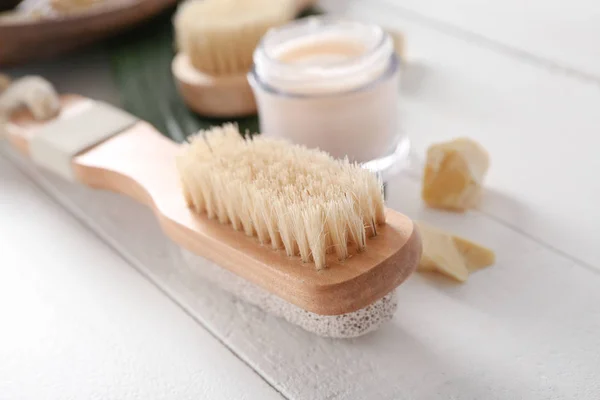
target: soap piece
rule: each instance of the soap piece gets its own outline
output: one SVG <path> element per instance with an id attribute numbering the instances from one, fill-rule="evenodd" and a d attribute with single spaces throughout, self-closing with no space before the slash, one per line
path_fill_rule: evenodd
<path id="1" fill-rule="evenodd" d="M 466 266 L 465 261 L 455 244 L 452 236 L 445 233 L 422 224 L 418 223 L 419 230 L 421 235 L 423 251 L 418 270 L 423 271 L 434 271 L 442 273 L 453 278 L 458 281 L 463 282 L 467 280 L 469 272 Z"/>
<path id="2" fill-rule="evenodd" d="M 495 263 L 495 253 L 491 250 L 461 237 L 453 236 L 454 243 L 461 255 L 465 261 L 465 264 L 470 273 L 472 272 L 491 265 Z"/>
<path id="3" fill-rule="evenodd" d="M 455 140 L 430 146 L 427 153 L 427 159 L 423 178 L 422 197 L 426 204 L 431 207 L 457 211 L 464 211 L 475 206 L 480 196 L 483 181 L 489 166 L 489 157 L 485 149 L 479 143 L 467 138 L 460 138 Z"/>
<path id="4" fill-rule="evenodd" d="M 36 120 L 46 120 L 55 116 L 60 112 L 60 100 L 52 84 L 40 76 L 26 76 L 13 81 L 0 95 L 0 118 L 6 118 L 14 111 L 24 105 L 32 113 Z"/>
<path id="5" fill-rule="evenodd" d="M 465 282 L 471 272 L 493 264 L 495 261 L 495 255 L 493 251 L 461 237 L 454 236 L 441 230 L 432 227 L 421 222 L 417 222 L 423 245 L 423 252 L 420 264 L 418 270 L 423 271 L 436 271 L 448 276 L 460 282 Z"/>

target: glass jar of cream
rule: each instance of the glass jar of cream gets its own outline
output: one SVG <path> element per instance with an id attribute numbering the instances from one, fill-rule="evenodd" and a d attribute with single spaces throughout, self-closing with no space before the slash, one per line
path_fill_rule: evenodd
<path id="1" fill-rule="evenodd" d="M 358 22 L 311 16 L 271 30 L 264 37 L 254 53 L 254 65 L 248 77 L 258 104 L 261 133 L 268 136 L 286 138 L 295 143 L 322 149 L 339 158 L 347 156 L 350 160 L 362 163 L 368 168 L 386 175 L 402 163 L 408 154 L 409 146 L 406 136 L 400 133 L 398 109 L 399 91 L 399 61 L 395 54 L 392 39 L 378 26 Z"/>

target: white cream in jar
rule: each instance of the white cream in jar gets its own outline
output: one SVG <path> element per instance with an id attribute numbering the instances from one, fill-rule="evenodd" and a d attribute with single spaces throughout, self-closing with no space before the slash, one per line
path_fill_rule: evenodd
<path id="1" fill-rule="evenodd" d="M 309 147 L 317 147 L 339 158 L 347 156 L 379 172 L 386 172 L 404 160 L 408 152 L 408 141 L 399 128 L 398 101 L 399 62 L 394 52 L 392 39 L 378 26 L 351 21 L 339 20 L 322 17 L 310 17 L 269 31 L 262 40 L 254 55 L 254 65 L 248 77 L 258 104 L 261 133 L 265 135 L 284 138 Z"/>

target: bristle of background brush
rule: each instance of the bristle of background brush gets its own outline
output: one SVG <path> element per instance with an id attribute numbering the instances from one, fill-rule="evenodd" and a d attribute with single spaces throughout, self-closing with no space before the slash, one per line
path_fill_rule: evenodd
<path id="1" fill-rule="evenodd" d="M 73 12 L 80 11 L 87 8 L 98 5 L 102 3 L 107 3 L 107 0 L 51 0 L 50 3 L 51 7 L 56 11 L 60 13 L 68 13 Z"/>
<path id="2" fill-rule="evenodd" d="M 294 18 L 296 10 L 296 0 L 188 0 L 178 7 L 174 20 L 177 44 L 179 51 L 185 52 L 190 59 L 192 65 L 201 72 L 213 75 L 221 76 L 245 73 L 251 68 L 253 53 L 261 38 L 270 28 L 281 25 Z"/>
<path id="3" fill-rule="evenodd" d="M 368 236 L 377 234 L 377 225 L 385 223 L 385 211 L 381 182 L 370 172 L 346 160 L 337 160 L 324 152 L 260 136 L 244 139 L 234 124 L 228 124 L 195 134 L 187 143 L 177 161 L 185 197 L 190 207 L 195 211 L 229 224 L 235 229 L 256 237 L 261 244 L 284 250 L 290 256 L 299 256 L 303 262 L 313 262 L 318 270 L 326 267 L 326 253 L 334 253 L 341 261 L 350 255 L 349 243 L 356 251 L 365 251 Z"/>

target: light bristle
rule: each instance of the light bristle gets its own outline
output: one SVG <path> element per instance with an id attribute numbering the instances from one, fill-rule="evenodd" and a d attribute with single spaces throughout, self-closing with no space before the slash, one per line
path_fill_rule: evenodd
<path id="1" fill-rule="evenodd" d="M 338 260 L 345 260 L 348 256 L 348 231 L 347 216 L 352 207 L 352 203 L 346 200 L 341 202 L 329 201 L 327 209 L 327 229 L 331 244 L 337 256 Z"/>
<path id="2" fill-rule="evenodd" d="M 303 218 L 305 222 L 305 226 L 306 236 L 313 260 L 317 268 L 320 269 L 324 268 L 326 264 L 325 258 L 326 254 L 326 247 L 327 243 L 326 238 L 326 220 L 324 207 L 320 204 L 311 204 L 303 213 Z"/>
<path id="3" fill-rule="evenodd" d="M 303 262 L 314 262 L 316 269 L 322 269 L 327 265 L 327 253 L 334 253 L 338 260 L 343 260 L 350 256 L 350 243 L 357 252 L 364 251 L 367 245 L 367 237 L 377 234 L 377 225 L 385 223 L 385 211 L 381 183 L 372 173 L 346 160 L 336 160 L 326 153 L 281 141 L 258 136 L 244 140 L 235 125 L 227 124 L 198 134 L 192 137 L 177 160 L 185 197 L 191 209 L 230 224 L 236 229 L 258 238 L 258 242 L 276 249 L 284 249 L 288 256 L 299 256 Z"/>
<path id="4" fill-rule="evenodd" d="M 306 227 L 307 222 L 303 210 L 303 203 L 291 205 L 289 211 L 291 218 L 293 236 L 298 249 L 301 260 L 305 263 L 311 261 L 311 254 L 309 244 L 308 233 Z"/>
<path id="5" fill-rule="evenodd" d="M 273 206 L 275 213 L 276 221 L 279 233 L 287 255 L 291 257 L 298 254 L 297 245 L 294 238 L 291 215 L 286 207 L 287 202 L 282 199 L 274 198 Z"/>
<path id="6" fill-rule="evenodd" d="M 252 64 L 253 53 L 261 38 L 270 28 L 284 24 L 294 17 L 295 9 L 295 0 L 189 0 L 184 2 L 179 6 L 174 19 L 177 47 L 188 55 L 193 66 L 202 72 L 213 75 L 233 75 L 248 72 Z"/>
<path id="7" fill-rule="evenodd" d="M 244 232 L 249 236 L 254 236 L 256 232 L 254 225 L 252 221 L 252 205 L 250 199 L 249 188 L 245 186 L 242 182 L 237 182 L 237 188 L 240 192 L 238 208 L 241 209 L 239 213 Z"/>
<path id="8" fill-rule="evenodd" d="M 257 192 L 257 197 L 260 199 L 257 201 L 258 213 L 264 221 L 266 230 L 267 230 L 272 249 L 278 249 L 282 247 L 282 240 L 279 231 L 275 212 L 271 203 L 271 191 L 265 190 L 266 191 Z"/>

